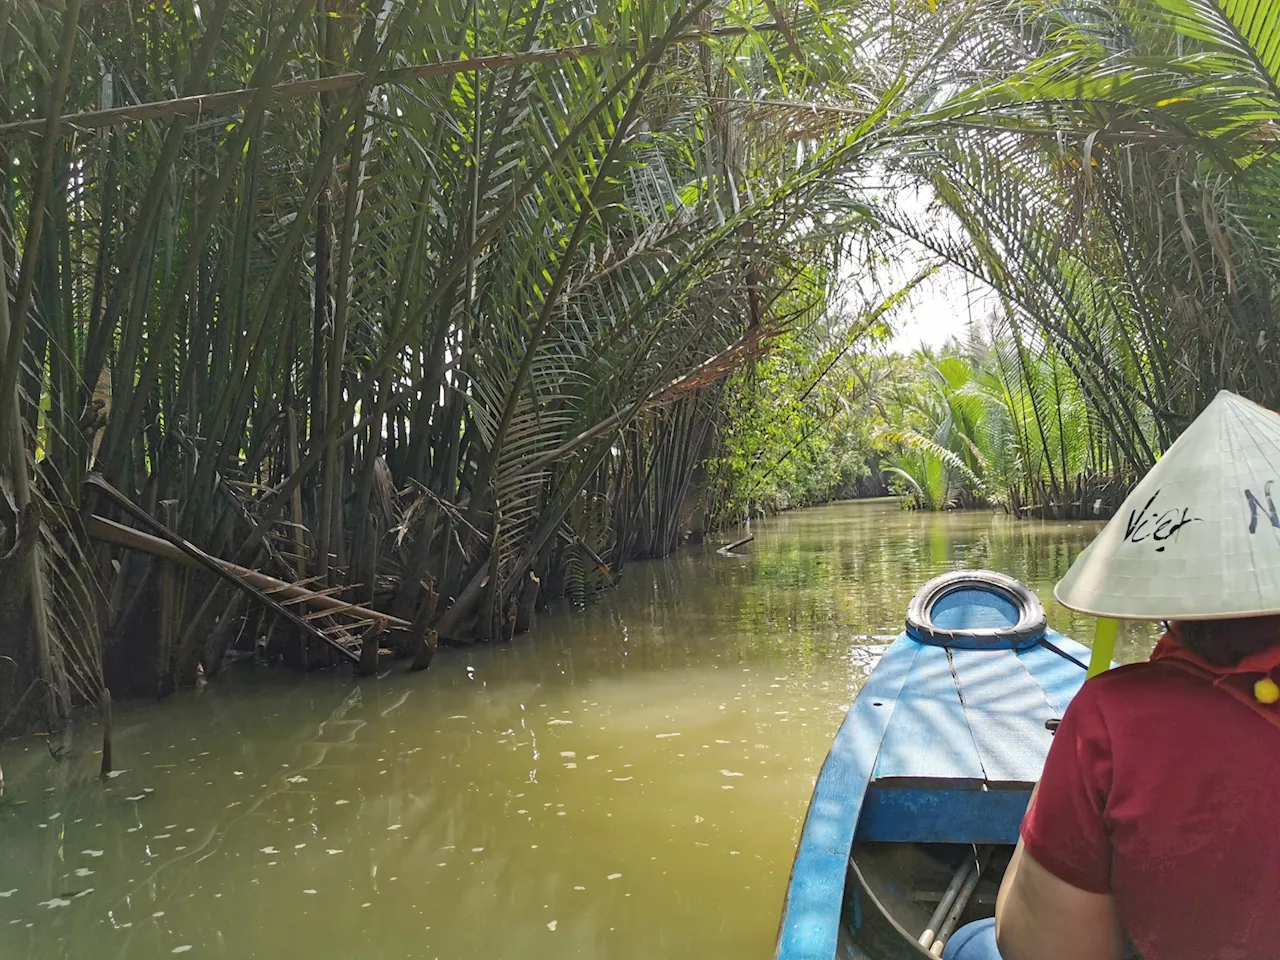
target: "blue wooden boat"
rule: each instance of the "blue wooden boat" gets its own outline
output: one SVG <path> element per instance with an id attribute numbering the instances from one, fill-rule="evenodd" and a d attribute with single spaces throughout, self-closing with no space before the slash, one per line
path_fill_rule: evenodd
<path id="1" fill-rule="evenodd" d="M 940 955 L 947 935 L 963 923 L 993 915 L 995 895 L 1052 739 L 1052 730 L 1086 677 L 1089 650 L 1046 626 L 1040 602 L 1017 580 L 985 571 L 960 571 L 930 581 L 912 599 L 906 631 L 889 645 L 847 714 L 816 782 L 792 871 L 775 956 L 777 960 L 892 960 Z"/>

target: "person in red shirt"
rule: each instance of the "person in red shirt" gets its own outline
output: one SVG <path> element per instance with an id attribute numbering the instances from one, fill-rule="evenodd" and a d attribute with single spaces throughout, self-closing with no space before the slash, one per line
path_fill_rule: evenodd
<path id="1" fill-rule="evenodd" d="M 1020 840 L 1001 888 L 995 920 L 962 928 L 947 946 L 947 960 L 1119 960 L 1135 952 L 1145 960 L 1256 960 L 1280 956 L 1280 727 L 1270 673 L 1280 667 L 1280 616 L 1172 624 L 1149 662 L 1120 667 L 1088 681 L 1066 711 L 1049 752 L 1042 777 L 1023 822 Z"/>
<path id="2" fill-rule="evenodd" d="M 1001 886 L 994 919 L 959 929 L 945 947 L 946 960 L 1120 960 L 1135 953 L 1145 960 L 1270 960 L 1280 955 L 1280 504 L 1280 415 L 1230 393 L 1221 391 L 1157 462 L 1054 589 L 1066 608 L 1101 617 L 1168 623 L 1149 662 L 1120 667 L 1087 680 L 1064 714 L 1021 827 L 1021 837 Z"/>

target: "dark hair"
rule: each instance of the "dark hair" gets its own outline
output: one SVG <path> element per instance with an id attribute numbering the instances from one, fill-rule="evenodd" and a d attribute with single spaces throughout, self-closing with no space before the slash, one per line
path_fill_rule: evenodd
<path id="1" fill-rule="evenodd" d="M 1184 646 L 1210 664 L 1217 667 L 1233 667 L 1247 656 L 1280 645 L 1280 616 L 1266 616 L 1218 620 L 1177 622 L 1178 636 Z"/>

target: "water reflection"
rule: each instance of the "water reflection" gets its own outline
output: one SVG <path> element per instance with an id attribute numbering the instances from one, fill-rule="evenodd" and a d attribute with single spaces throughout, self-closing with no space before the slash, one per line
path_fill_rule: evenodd
<path id="1" fill-rule="evenodd" d="M 875 657 L 849 636 L 897 632 L 910 595 L 929 575 L 967 565 L 1013 573 L 1039 590 L 1054 624 L 1087 640 L 1093 625 L 1052 604 L 1049 588 L 1098 528 L 1090 524 L 1015 523 L 987 514 L 912 515 L 888 505 L 858 504 L 802 512 L 757 525 L 747 558 L 722 558 L 709 549 L 628 568 L 623 584 L 596 607 L 544 616 L 533 634 L 512 644 L 445 653 L 428 674 L 357 683 L 339 673 L 297 681 L 287 674 L 251 669 L 163 705 L 119 709 L 115 747 L 121 774 L 100 785 L 90 739 L 71 763 L 53 764 L 39 738 L 4 746 L 2 757 L 10 791 L 0 810 L 0 956 L 52 958 L 259 957 L 360 958 L 686 958 L 769 956 L 799 822 L 830 737 Z M 1150 630 L 1126 635 L 1123 658 L 1144 656 Z"/>

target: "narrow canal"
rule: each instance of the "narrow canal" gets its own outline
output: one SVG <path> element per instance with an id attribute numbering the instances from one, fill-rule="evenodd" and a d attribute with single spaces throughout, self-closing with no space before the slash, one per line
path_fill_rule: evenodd
<path id="1" fill-rule="evenodd" d="M 708 546 L 626 569 L 622 585 L 588 610 L 558 609 L 516 643 L 445 652 L 427 674 L 354 682 L 346 672 L 302 678 L 265 667 L 232 672 L 203 691 L 117 711 L 115 749 L 119 775 L 101 784 L 90 730 L 71 762 L 54 763 L 39 737 L 0 745 L 8 792 L 0 804 L 0 958 L 193 958 L 524 960 L 695 960 L 769 957 L 795 842 L 812 785 L 830 740 L 873 660 L 853 635 L 897 633 L 913 589 L 935 573 L 971 565 L 1015 574 L 1039 591 L 1054 626 L 1087 641 L 1093 625 L 1053 604 L 1050 589 L 1098 528 L 1097 524 L 1016 522 L 988 513 L 912 515 L 887 502 L 818 507 L 757 524 L 745 557 L 723 557 Z M 1148 631 L 1121 639 L 1124 659 L 1142 656 Z"/>

